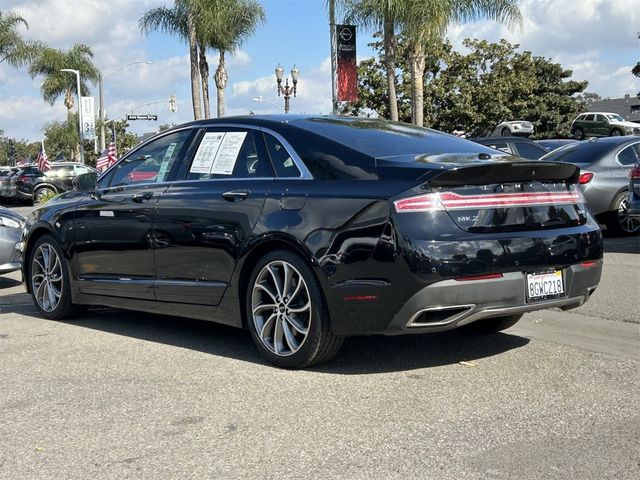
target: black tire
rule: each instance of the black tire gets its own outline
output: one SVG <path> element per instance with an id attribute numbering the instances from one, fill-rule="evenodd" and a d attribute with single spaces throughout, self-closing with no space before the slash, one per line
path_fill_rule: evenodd
<path id="1" fill-rule="evenodd" d="M 344 337 L 336 336 L 331 332 L 328 312 L 320 285 L 309 266 L 297 255 L 285 250 L 278 250 L 265 255 L 255 266 L 248 281 L 245 302 L 246 323 L 253 339 L 260 353 L 273 364 L 280 367 L 296 369 L 307 367 L 327 361 L 335 356 L 343 344 Z M 286 322 L 278 317 L 272 322 L 273 334 L 271 339 L 267 338 L 263 341 L 258 330 L 258 324 L 266 325 L 269 321 L 262 318 L 273 315 L 282 310 L 266 308 L 267 312 L 261 316 L 256 314 L 254 310 L 254 302 L 260 304 L 258 297 L 254 297 L 254 292 L 262 292 L 256 285 L 259 275 L 261 279 L 268 266 L 286 264 L 296 271 L 292 275 L 298 274 L 303 279 L 302 286 L 307 285 L 304 293 L 308 298 L 310 304 L 306 334 L 297 350 L 281 354 L 275 353 L 268 344 L 270 340 L 277 353 L 276 340 L 276 323 L 280 320 L 283 330 Z M 286 301 L 287 295 L 291 295 L 290 301 L 294 300 L 292 290 L 296 290 L 293 285 L 289 285 L 289 293 L 283 293 L 282 298 Z M 288 326 L 289 332 L 297 333 Z M 266 298 L 275 298 L 270 293 Z M 280 333 L 283 340 L 287 336 Z M 265 285 L 263 281 L 258 281 L 261 285 Z M 289 314 L 288 305 L 285 313 Z"/>
<path id="2" fill-rule="evenodd" d="M 34 205 L 39 204 L 41 204 L 41 198 L 42 198 L 50 193 L 56 193 L 54 192 L 56 191 L 51 188 L 47 187 L 40 187 L 35 190 L 33 194 L 33 203 Z"/>
<path id="3" fill-rule="evenodd" d="M 506 127 L 504 127 L 501 131 L 501 136 L 505 137 L 510 136 L 511 136 L 511 134 L 510 130 Z"/>
<path id="4" fill-rule="evenodd" d="M 42 316 L 48 319 L 55 320 L 62 320 L 71 318 L 77 315 L 83 311 L 84 307 L 72 303 L 71 296 L 70 278 L 68 262 L 59 244 L 54 237 L 45 234 L 36 241 L 31 250 L 28 259 L 28 280 L 34 305 Z M 44 246 L 47 246 L 55 251 L 60 262 L 61 283 L 59 300 L 55 308 L 47 309 L 42 306 L 37 297 L 38 291 L 38 286 L 34 277 L 37 273 L 37 268 L 34 260 L 37 256 L 39 249 Z"/>
<path id="5" fill-rule="evenodd" d="M 616 196 L 613 203 L 613 210 L 607 214 L 607 221 L 606 219 L 607 230 L 614 234 L 625 236 L 640 234 L 640 220 L 630 218 L 628 214 L 629 205 L 628 202 L 628 191 L 623 191 Z"/>
<path id="6" fill-rule="evenodd" d="M 476 333 L 485 334 L 496 333 L 507 329 L 513 326 L 522 318 L 523 314 L 517 314 L 509 316 L 499 317 L 482 319 L 469 324 L 469 329 Z"/>
<path id="7" fill-rule="evenodd" d="M 622 136 L 624 134 L 620 129 L 616 128 L 615 128 L 611 130 L 611 136 Z"/>
<path id="8" fill-rule="evenodd" d="M 579 140 L 583 140 L 584 138 L 584 132 L 581 128 L 577 127 L 572 131 L 572 135 L 574 139 Z"/>

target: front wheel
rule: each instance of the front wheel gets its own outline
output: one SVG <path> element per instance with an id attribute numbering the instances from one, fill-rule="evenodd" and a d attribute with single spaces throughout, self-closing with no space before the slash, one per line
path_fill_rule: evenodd
<path id="1" fill-rule="evenodd" d="M 507 329 L 513 326 L 522 318 L 523 314 L 516 314 L 509 316 L 499 317 L 482 319 L 469 324 L 469 329 L 476 333 L 488 334 L 489 333 L 496 333 Z"/>
<path id="2" fill-rule="evenodd" d="M 611 132 L 611 136 L 620 136 L 624 133 L 622 131 L 616 128 L 614 128 Z"/>
<path id="3" fill-rule="evenodd" d="M 73 304 L 71 298 L 70 276 L 67 261 L 57 241 L 51 235 L 45 235 L 37 240 L 31 251 L 28 259 L 29 271 L 29 279 L 32 298 L 37 309 L 44 318 L 55 320 L 60 320 L 72 317 L 79 312 L 81 307 Z"/>
<path id="4" fill-rule="evenodd" d="M 329 360 L 337 353 L 343 342 L 343 337 L 336 336 L 330 331 L 329 318 L 320 284 L 307 264 L 299 256 L 287 251 L 275 251 L 262 258 L 254 268 L 248 284 L 249 290 L 246 296 L 246 307 L 247 323 L 253 339 L 259 351 L 272 363 L 278 366 L 288 368 L 303 368 Z"/>
<path id="5" fill-rule="evenodd" d="M 510 130 L 506 127 L 504 127 L 501 131 L 501 136 L 506 137 L 511 135 L 511 134 Z"/>
<path id="6" fill-rule="evenodd" d="M 607 229 L 614 233 L 622 235 L 631 235 L 640 233 L 640 219 L 631 217 L 629 214 L 629 207 L 628 192 L 624 191 L 619 194 L 614 201 L 614 207 L 613 211 L 609 213 L 609 218 L 607 222 Z"/>

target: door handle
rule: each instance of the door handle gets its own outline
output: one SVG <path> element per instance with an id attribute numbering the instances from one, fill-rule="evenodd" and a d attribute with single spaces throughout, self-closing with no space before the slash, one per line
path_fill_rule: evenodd
<path id="1" fill-rule="evenodd" d="M 147 192 L 149 191 L 146 192 L 138 193 L 131 196 L 131 200 L 137 203 L 141 203 L 144 201 L 150 200 L 153 196 L 153 192 Z"/>
<path id="2" fill-rule="evenodd" d="M 251 190 L 242 189 L 234 190 L 223 193 L 222 195 L 225 200 L 235 202 L 241 201 L 247 198 L 251 194 Z"/>

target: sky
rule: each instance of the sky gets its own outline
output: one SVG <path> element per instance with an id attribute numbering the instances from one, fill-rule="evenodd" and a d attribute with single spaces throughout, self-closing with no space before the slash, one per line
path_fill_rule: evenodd
<path id="1" fill-rule="evenodd" d="M 188 49 L 185 43 L 167 34 L 141 35 L 136 22 L 146 11 L 154 7 L 173 5 L 171 0 L 0 0 L 0 11 L 17 10 L 27 21 L 30 29 L 20 28 L 24 38 L 43 41 L 55 48 L 68 49 L 75 43 L 85 43 L 93 49 L 95 63 L 105 77 L 105 108 L 109 119 L 144 103 L 168 99 L 171 94 L 177 95 L 178 111 L 170 112 L 166 103 L 135 110 L 139 114 L 150 113 L 159 115 L 158 121 L 131 121 L 131 131 L 139 134 L 156 130 L 163 123 L 182 123 L 193 119 L 189 75 Z M 451 26 L 447 34 L 456 48 L 463 50 L 462 40 L 469 37 L 496 41 L 502 38 L 521 45 L 521 49 L 550 58 L 573 70 L 575 79 L 589 81 L 588 91 L 613 97 L 640 91 L 640 81 L 629 72 L 640 58 L 640 0 L 521 0 L 519 4 L 524 18 L 522 26 L 511 30 L 499 24 L 485 21 Z M 291 113 L 329 113 L 331 100 L 328 20 L 323 0 L 260 0 L 266 11 L 266 22 L 227 62 L 229 80 L 226 92 L 226 114 L 275 113 L 283 106 L 283 99 L 277 96 L 274 69 L 279 62 L 288 73 L 295 64 L 300 70 L 298 96 L 291 101 Z M 26 70 L 12 68 L 3 63 L 0 67 L 0 128 L 7 136 L 33 141 L 40 140 L 45 123 L 67 118 L 62 97 L 52 106 L 43 100 L 40 91 L 41 78 L 31 79 Z M 358 31 L 358 49 L 359 59 L 372 56 L 373 52 L 367 45 L 371 40 L 370 32 Z M 209 52 L 209 62 L 212 75 L 217 63 L 217 52 Z M 108 75 L 123 65 L 145 60 L 152 63 L 132 65 L 113 75 Z M 212 111 L 215 115 L 215 85 L 211 78 Z M 260 96 L 265 100 L 261 104 L 251 100 Z M 92 89 L 92 95 L 98 96 L 97 87 Z"/>

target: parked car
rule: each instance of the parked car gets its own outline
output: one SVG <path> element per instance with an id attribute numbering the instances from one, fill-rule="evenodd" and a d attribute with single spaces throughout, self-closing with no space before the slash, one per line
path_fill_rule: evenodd
<path id="1" fill-rule="evenodd" d="M 484 138 L 475 138 L 469 139 L 475 142 L 506 153 L 524 158 L 537 160 L 547 153 L 549 152 L 539 145 L 537 143 L 526 138 L 518 137 L 490 137 Z"/>
<path id="2" fill-rule="evenodd" d="M 640 159 L 629 173 L 629 195 L 628 200 L 629 208 L 628 212 L 631 219 L 640 222 Z"/>
<path id="3" fill-rule="evenodd" d="M 3 202 L 10 202 L 13 198 L 14 191 L 12 191 L 12 187 L 11 180 L 14 175 L 18 172 L 19 168 L 17 167 L 13 167 L 9 169 L 7 174 L 0 177 L 0 197 Z"/>
<path id="4" fill-rule="evenodd" d="M 552 151 L 565 145 L 577 142 L 577 140 L 573 139 L 543 139 L 541 140 L 536 140 L 535 143 L 536 143 L 544 148 L 548 151 Z"/>
<path id="5" fill-rule="evenodd" d="M 607 112 L 589 112 L 581 114 L 572 122 L 571 129 L 572 136 L 577 140 L 581 140 L 588 137 L 621 136 L 635 134 L 640 134 L 640 123 L 625 121 L 621 115 Z"/>
<path id="6" fill-rule="evenodd" d="M 19 214 L 4 207 L 0 206 L 0 275 L 21 269 L 21 262 L 22 258 L 19 245 L 21 234 L 25 219 Z"/>
<path id="7" fill-rule="evenodd" d="M 555 150 L 542 157 L 541 161 L 568 162 L 581 167 L 581 173 L 579 182 L 589 208 L 599 221 L 607 225 L 608 229 L 616 233 L 629 235 L 640 233 L 640 221 L 629 217 L 629 202 L 628 198 L 629 186 L 629 173 L 640 157 L 640 137 L 628 136 L 591 139 L 587 141 L 574 143 Z"/>
<path id="8" fill-rule="evenodd" d="M 499 124 L 491 131 L 487 135 L 493 137 L 500 136 L 504 137 L 509 136 L 519 136 L 528 137 L 534 133 L 534 127 L 532 123 L 527 121 L 517 120 L 519 121 L 506 121 Z"/>
<path id="9" fill-rule="evenodd" d="M 249 329 L 259 351 L 270 361 L 283 367 L 305 367 L 335 356 L 346 335 L 425 333 L 474 324 L 478 331 L 495 332 L 511 327 L 528 311 L 557 307 L 569 309 L 582 305 L 599 284 L 603 248 L 600 228 L 588 211 L 576 185 L 580 169 L 570 164 L 526 161 L 450 135 L 423 128 L 376 119 L 329 116 L 250 116 L 197 121 L 167 130 L 130 151 L 96 180 L 92 174 L 76 177 L 77 191 L 67 192 L 30 212 L 23 237 L 26 287 L 42 317 L 66 319 L 84 305 L 104 305 L 209 320 Z M 156 176 L 142 180 L 132 172 L 149 167 L 149 158 L 157 161 Z"/>
<path id="10" fill-rule="evenodd" d="M 52 193 L 57 194 L 73 189 L 72 181 L 75 177 L 83 173 L 87 173 L 91 172 L 97 174 L 97 170 L 81 163 L 67 162 L 51 163 L 51 169 L 45 173 L 41 172 L 38 167 L 34 165 L 23 167 L 20 170 L 13 178 L 11 182 L 15 183 L 15 195 L 17 199 L 29 201 L 36 203 Z"/>

